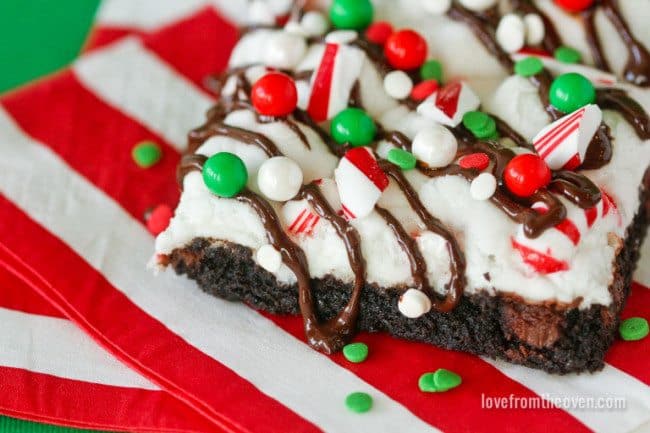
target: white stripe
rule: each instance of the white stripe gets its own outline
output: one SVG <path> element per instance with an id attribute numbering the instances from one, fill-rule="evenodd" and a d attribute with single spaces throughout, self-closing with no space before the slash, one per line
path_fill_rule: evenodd
<path id="1" fill-rule="evenodd" d="M 47 374 L 63 378 L 99 384 L 151 390 L 160 390 L 155 385 L 120 363 L 107 352 L 98 346 L 71 322 L 64 319 L 36 315 L 0 308 L 0 366 L 18 368 L 38 373 Z"/>
<path id="2" fill-rule="evenodd" d="M 97 14 L 97 20 L 101 25 L 108 26 L 132 28 L 148 31 L 181 19 L 187 16 L 201 8 L 211 3 L 207 0 L 103 0 Z M 240 3 L 238 0 L 233 3 Z"/>
<path id="3" fill-rule="evenodd" d="M 603 433 L 612 433 L 629 432 L 646 422 L 650 421 L 650 387 L 627 374 L 609 365 L 605 365 L 602 371 L 591 374 L 584 373 L 579 375 L 573 374 L 563 376 L 553 375 L 500 361 L 484 359 L 509 377 L 521 383 L 539 395 L 543 396 L 547 395 L 554 398 L 561 397 L 622 397 L 626 399 L 626 408 L 622 410 L 590 410 L 575 408 L 563 408 L 593 430 Z"/>
<path id="4" fill-rule="evenodd" d="M 230 368 L 267 394 L 327 431 L 339 433 L 380 432 L 393 433 L 398 431 L 419 432 L 437 431 L 396 402 L 353 374 L 283 331 L 261 315 L 243 305 L 222 301 L 201 292 L 193 282 L 166 272 L 155 278 L 145 267 L 154 249 L 152 237 L 116 203 L 67 166 L 61 159 L 47 148 L 24 135 L 4 112 L 0 110 L 0 174 L 0 191 L 38 222 L 66 243 L 135 303 L 189 343 Z M 352 391 L 366 391 L 374 397 L 375 405 L 372 411 L 361 416 L 346 411 L 343 404 L 345 396 Z M 80 222 L 88 229 L 80 229 Z"/>
<path id="5" fill-rule="evenodd" d="M 641 249 L 641 255 L 638 263 L 636 272 L 634 276 L 634 280 L 645 286 L 650 288 L 650 236 L 646 236 L 645 241 Z"/>
<path id="6" fill-rule="evenodd" d="M 90 53 L 77 61 L 73 68 L 82 83 L 106 102 L 147 126 L 167 140 L 179 150 L 185 150 L 188 131 L 202 124 L 205 120 L 205 112 L 215 102 L 144 47 L 137 39 L 129 37 L 120 42 Z"/>

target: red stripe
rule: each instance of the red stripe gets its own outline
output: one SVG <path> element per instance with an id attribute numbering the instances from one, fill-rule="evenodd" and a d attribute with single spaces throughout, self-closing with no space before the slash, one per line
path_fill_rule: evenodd
<path id="1" fill-rule="evenodd" d="M 44 143 L 59 155 L 79 173 L 90 180 L 123 206 L 138 220 L 142 220 L 147 208 L 163 203 L 175 208 L 180 191 L 173 181 L 179 158 L 177 151 L 165 142 L 156 134 L 104 103 L 84 88 L 73 74 L 67 70 L 56 79 L 13 93 L 1 103 L 27 134 Z M 157 165 L 149 169 L 141 169 L 131 160 L 131 148 L 141 140 L 154 140 L 162 146 L 163 157 Z"/>
<path id="2" fill-rule="evenodd" d="M 345 216 L 349 219 L 353 219 L 356 218 L 355 214 L 351 211 L 344 205 L 342 205 L 342 209 L 344 216 Z"/>
<path id="3" fill-rule="evenodd" d="M 437 348 L 432 345 L 397 339 L 382 333 L 361 333 L 354 340 L 365 342 L 371 350 L 367 360 L 359 364 L 349 363 L 340 353 L 330 357 L 334 362 L 352 372 L 404 406 L 420 418 L 447 433 L 491 433 L 495 431 L 510 432 L 545 433 L 551 428 L 556 431 L 569 432 L 588 432 L 587 428 L 565 411 L 556 409 L 534 411 L 526 410 L 491 410 L 481 409 L 481 395 L 496 397 L 507 397 L 511 394 L 523 397 L 532 397 L 536 394 L 521 384 L 509 378 L 492 366 L 474 355 Z M 464 383 L 454 390 L 439 394 L 423 393 L 418 390 L 418 378 L 422 373 L 434 371 L 438 368 L 446 368 L 461 374 Z M 298 316 L 281 316 L 264 313 L 266 317 L 299 340 L 304 341 L 304 325 Z"/>
<path id="4" fill-rule="evenodd" d="M 307 214 L 306 218 L 303 219 L 302 224 L 298 227 L 297 232 L 300 233 L 304 232 L 305 229 L 310 221 L 313 219 L 314 215 L 312 213 L 308 213 L 310 214 Z"/>
<path id="5" fill-rule="evenodd" d="M 87 428 L 116 431 L 167 432 L 214 432 L 215 428 L 188 408 L 165 392 L 104 385 L 63 378 L 16 368 L 0 366 L 0 376 L 2 380 L 2 392 L 0 392 L 0 413 L 10 416 L 76 428 Z"/>
<path id="6" fill-rule="evenodd" d="M 573 221 L 566 218 L 564 220 L 555 226 L 556 229 L 563 233 L 566 237 L 570 239 L 573 244 L 576 245 L 580 242 L 581 235 L 579 230 Z"/>
<path id="7" fill-rule="evenodd" d="M 448 118 L 453 118 L 458 109 L 458 104 L 463 87 L 460 81 L 450 83 L 438 90 L 436 97 L 435 104 Z"/>
<path id="8" fill-rule="evenodd" d="M 307 211 L 307 209 L 303 209 L 294 220 L 290 226 L 289 225 L 288 231 L 294 231 L 295 228 L 297 224 L 299 224 L 302 220 L 302 218 Z"/>
<path id="9" fill-rule="evenodd" d="M 372 154 L 371 151 L 364 147 L 357 147 L 346 152 L 345 158 L 363 173 L 380 191 L 384 191 L 388 187 L 389 181 L 388 177 L 381 169 Z"/>
<path id="10" fill-rule="evenodd" d="M 315 432 L 319 429 L 258 389 L 228 368 L 189 344 L 172 332 L 164 325 L 141 310 L 65 244 L 38 225 L 6 199 L 0 196 L 0 221 L 12 221 L 12 226 L 0 225 L 0 239 L 18 256 L 28 261 L 27 266 L 37 266 L 40 275 L 48 281 L 32 286 L 63 311 L 69 318 L 83 329 L 94 339 L 118 358 L 205 416 L 226 432 L 259 431 L 284 433 L 289 432 Z M 274 417 L 254 416 L 250 414 L 274 414 Z M 29 278 L 33 281 L 39 276 L 35 275 Z M 22 273 L 33 272 L 27 268 Z"/>
<path id="11" fill-rule="evenodd" d="M 64 318 L 63 314 L 23 282 L 7 270 L 0 266 L 0 307 L 37 315 Z"/>
<path id="12" fill-rule="evenodd" d="M 537 140 L 534 145 L 539 154 L 547 145 L 551 143 L 553 139 L 567 128 L 575 124 L 584 111 L 585 110 L 581 110 L 576 112 L 562 122 L 561 124 L 557 125 Z"/>
<path id="13" fill-rule="evenodd" d="M 567 130 L 560 136 L 550 145 L 548 146 L 541 152 L 538 154 L 543 158 L 545 158 L 558 148 L 563 142 L 563 141 L 573 133 L 579 129 L 579 123 L 575 123 L 571 128 Z"/>
<path id="14" fill-rule="evenodd" d="M 585 210 L 585 215 L 587 222 L 588 227 L 592 227 L 593 223 L 594 223 L 598 216 L 598 212 L 597 205 L 593 207 Z"/>
<path id="15" fill-rule="evenodd" d="M 236 28 L 217 13 L 213 7 L 208 7 L 185 19 L 173 23 L 150 35 L 143 38 L 145 46 L 182 74 L 200 87 L 204 87 L 206 77 L 226 68 L 232 50 L 238 38 L 238 32 Z"/>
<path id="16" fill-rule="evenodd" d="M 136 29 L 121 27 L 105 26 L 100 24 L 100 25 L 92 30 L 83 49 L 86 52 L 98 49 L 110 44 L 124 37 L 132 35 L 142 36 L 142 32 Z"/>
<path id="17" fill-rule="evenodd" d="M 515 239 L 511 239 L 512 248 L 519 252 L 524 262 L 529 265 L 542 274 L 548 274 L 560 271 L 564 271 L 569 269 L 569 266 L 567 262 L 563 261 L 544 253 L 535 250 L 518 242 Z"/>
<path id="18" fill-rule="evenodd" d="M 606 361 L 615 367 L 622 370 L 650 386 L 650 371 L 647 360 L 650 359 L 650 336 L 638 341 L 625 341 L 618 339 L 614 344 L 606 356 Z M 650 321 L 650 289 L 634 283 L 624 311 L 621 316 L 623 319 L 633 317 L 643 317 Z"/>
<path id="19" fill-rule="evenodd" d="M 322 59 L 315 77 L 312 88 L 307 111 L 313 119 L 318 122 L 324 121 L 328 118 L 329 101 L 336 58 L 339 48 L 338 44 L 326 44 Z"/>
<path id="20" fill-rule="evenodd" d="M 307 231 L 307 234 L 312 234 L 315 227 L 318 223 L 320 219 L 320 216 L 316 215 L 313 221 Z"/>

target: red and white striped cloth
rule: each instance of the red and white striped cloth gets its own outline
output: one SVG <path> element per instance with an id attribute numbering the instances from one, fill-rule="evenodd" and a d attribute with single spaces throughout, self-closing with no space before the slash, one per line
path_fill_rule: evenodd
<path id="1" fill-rule="evenodd" d="M 178 192 L 173 179 L 186 131 L 200 123 L 213 98 L 201 88 L 204 75 L 223 68 L 237 32 L 207 1 L 114 0 L 103 7 L 89 52 L 70 69 L 0 100 L 0 414 L 71 426 L 142 432 L 220 432 L 239 433 L 278 432 L 520 432 L 570 431 L 631 432 L 650 421 L 650 339 L 631 343 L 617 342 L 607 356 L 607 366 L 599 374 L 561 377 L 374 333 L 358 336 L 371 347 L 372 355 L 362 364 L 349 364 L 340 354 L 330 357 L 313 351 L 304 342 L 300 317 L 271 316 L 205 295 L 191 282 L 167 272 L 155 277 L 145 268 L 153 250 L 153 239 L 142 223 L 142 214 L 152 203 L 176 204 Z M 481 397 L 601 397 L 612 394 L 628 398 L 625 411 L 593 411 L 577 409 L 509 410 L 481 409 Z M 443 394 L 423 394 L 416 389 L 419 374 L 439 368 L 449 368 L 463 375 L 463 386 Z M 129 158 L 132 145 L 143 139 L 157 140 L 165 152 L 160 164 L 149 170 L 138 169 Z M 352 391 L 367 391 L 376 400 L 373 410 L 361 416 L 344 410 L 343 399 Z M 650 316 L 650 290 L 635 284 L 625 315 Z M 118 14 L 121 6 L 139 3 L 142 13 Z M 645 262 L 639 278 L 650 285 L 650 270 Z"/>

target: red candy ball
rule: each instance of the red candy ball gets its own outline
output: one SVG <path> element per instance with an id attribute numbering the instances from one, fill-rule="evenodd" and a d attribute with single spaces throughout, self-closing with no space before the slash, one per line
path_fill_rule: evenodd
<path id="1" fill-rule="evenodd" d="M 555 0 L 555 3 L 564 9 L 570 12 L 576 13 L 584 10 L 590 7 L 594 2 L 594 0 Z"/>
<path id="2" fill-rule="evenodd" d="M 296 87 L 294 81 L 290 77 L 285 74 L 277 72 L 272 72 L 263 76 L 253 85 L 251 93 L 251 99 L 255 108 L 260 114 L 268 116 L 285 116 L 293 112 L 296 108 L 298 99 Z"/>
<path id="3" fill-rule="evenodd" d="M 508 189 L 514 194 L 520 197 L 529 197 L 539 189 L 548 185 L 551 180 L 551 171 L 547 164 L 540 156 L 533 154 L 521 154 L 513 158 L 506 166 L 503 175 L 503 179 Z"/>
<path id="4" fill-rule="evenodd" d="M 384 46 L 384 53 L 390 65 L 397 69 L 406 70 L 414 69 L 420 67 L 426 60 L 428 49 L 426 40 L 416 32 L 412 30 L 407 29 L 395 32 L 388 38 Z"/>
<path id="5" fill-rule="evenodd" d="M 146 226 L 150 233 L 156 236 L 165 230 L 168 226 L 170 221 L 173 216 L 173 210 L 169 206 L 164 204 L 159 204 L 148 213 L 145 217 Z"/>
<path id="6" fill-rule="evenodd" d="M 393 28 L 391 24 L 385 21 L 377 21 L 372 24 L 366 29 L 365 34 L 366 38 L 371 42 L 380 45 L 384 45 L 386 41 L 390 36 L 393 32 Z"/>
<path id="7" fill-rule="evenodd" d="M 414 86 L 411 92 L 411 98 L 416 101 L 421 101 L 425 99 L 435 92 L 439 88 L 438 82 L 434 79 L 430 79 L 421 82 Z"/>

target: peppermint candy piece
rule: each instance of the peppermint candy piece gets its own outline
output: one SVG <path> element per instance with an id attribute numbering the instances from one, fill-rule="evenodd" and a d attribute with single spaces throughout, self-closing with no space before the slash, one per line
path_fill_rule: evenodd
<path id="1" fill-rule="evenodd" d="M 526 33 L 524 21 L 518 15 L 510 13 L 503 16 L 499 22 L 496 32 L 496 38 L 498 43 L 505 51 L 510 53 L 518 51 L 524 46 Z"/>
<path id="2" fill-rule="evenodd" d="M 302 185 L 303 178 L 303 174 L 301 169 L 296 162 L 289 158 L 284 156 L 277 156 L 266 160 L 261 166 L 258 172 L 257 182 L 260 190 L 268 199 L 276 201 L 286 201 L 291 199 L 296 196 Z"/>
<path id="3" fill-rule="evenodd" d="M 480 104 L 480 100 L 471 88 L 465 83 L 461 81 L 456 81 L 446 85 L 438 90 L 422 102 L 417 108 L 418 113 L 439 123 L 453 127 L 457 126 L 462 120 L 463 116 L 466 112 L 476 110 Z"/>
<path id="4" fill-rule="evenodd" d="M 552 170 L 562 169 L 573 170 L 582 164 L 589 144 L 592 138 L 597 131 L 602 121 L 602 112 L 596 104 L 590 104 L 563 117 L 552 123 L 540 131 L 533 139 L 533 145 L 538 153 Z"/>
<path id="5" fill-rule="evenodd" d="M 451 163 L 455 158 L 458 146 L 456 138 L 448 129 L 441 125 L 437 124 L 433 124 L 417 132 L 412 143 L 412 152 L 418 160 L 422 161 L 430 167 L 435 168 L 445 167 Z"/>
<path id="6" fill-rule="evenodd" d="M 284 220 L 287 221 L 287 232 L 294 235 L 304 235 L 311 236 L 320 221 L 320 216 L 316 214 L 306 200 L 302 200 L 300 201 L 290 201 L 285 204 L 282 209 Z"/>
<path id="7" fill-rule="evenodd" d="M 429 312 L 432 306 L 431 300 L 429 298 L 426 294 L 419 290 L 411 288 L 409 289 L 400 296 L 398 302 L 398 309 L 405 317 L 412 318 L 417 318 Z"/>
<path id="8" fill-rule="evenodd" d="M 524 48 L 515 53 L 511 54 L 511 58 L 515 61 L 528 57 L 535 57 L 539 58 L 547 69 L 557 75 L 573 72 L 578 73 L 586 77 L 596 86 L 611 86 L 616 84 L 618 80 L 616 76 L 610 73 L 604 72 L 598 69 L 581 64 L 573 63 L 564 63 L 557 60 L 550 54 L 542 50 L 536 49 Z"/>
<path id="9" fill-rule="evenodd" d="M 537 272 L 541 274 L 549 274 L 569 270 L 570 262 L 582 237 L 590 227 L 586 214 L 583 209 L 571 204 L 566 204 L 567 217 L 552 229 L 548 229 L 537 238 L 530 238 L 525 235 L 521 225 L 516 235 L 511 241 L 512 246 L 520 255 L 523 261 Z M 548 211 L 547 205 L 541 201 L 532 205 L 533 209 L 540 213 L 544 213 Z"/>
<path id="10" fill-rule="evenodd" d="M 263 268 L 269 272 L 273 273 L 279 270 L 282 263 L 282 258 L 280 252 L 275 249 L 271 244 L 265 244 L 260 247 L 256 253 L 255 257 L 258 264 Z"/>
<path id="11" fill-rule="evenodd" d="M 344 216 L 348 219 L 361 218 L 371 213 L 384 190 L 388 187 L 389 179 L 379 166 L 371 150 L 365 147 L 357 147 L 347 151 L 335 171 L 335 179 L 338 189 Z"/>
<path id="12" fill-rule="evenodd" d="M 307 110 L 314 121 L 321 122 L 330 119 L 347 107 L 351 92 L 354 84 L 360 75 L 365 55 L 360 49 L 339 43 L 327 42 L 320 62 L 312 77 L 309 99 Z"/>

